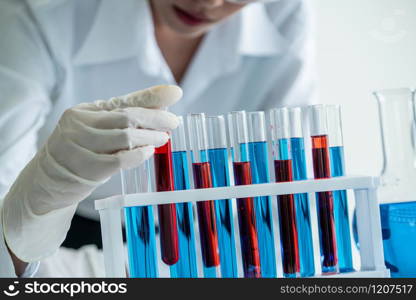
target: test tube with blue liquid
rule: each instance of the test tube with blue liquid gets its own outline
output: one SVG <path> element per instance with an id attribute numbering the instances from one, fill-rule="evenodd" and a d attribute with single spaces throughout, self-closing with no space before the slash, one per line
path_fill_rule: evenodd
<path id="1" fill-rule="evenodd" d="M 283 273 L 285 277 L 299 277 L 300 273 L 299 250 L 295 202 L 293 193 L 288 195 L 279 195 L 277 198 L 278 202 L 279 222 L 280 235 L 283 266 Z M 287 108 L 272 109 L 270 113 L 270 118 L 272 130 L 272 146 L 275 170 L 276 182 L 293 182 L 292 159 L 290 150 L 289 117 L 289 113 Z"/>
<path id="2" fill-rule="evenodd" d="M 250 197 L 248 198 L 240 198 L 236 200 L 237 206 L 238 219 L 243 270 L 245 278 L 257 278 L 261 277 L 260 253 L 259 252 L 258 237 L 254 199 Z M 230 138 L 230 145 L 232 149 L 234 178 L 235 185 L 252 185 L 252 173 L 248 146 L 249 140 L 248 136 L 247 119 L 245 111 L 237 111 L 228 114 L 228 118 Z"/>
<path id="3" fill-rule="evenodd" d="M 204 276 L 207 278 L 214 278 L 221 276 L 220 265 L 220 259 L 217 229 L 215 205 L 214 200 L 197 202 L 197 207 L 199 231 L 203 265 Z M 213 188 L 213 183 L 210 163 L 208 157 L 208 144 L 207 135 L 205 114 L 189 114 L 187 118 L 191 150 L 194 185 L 196 189 L 209 188 Z"/>
<path id="4" fill-rule="evenodd" d="M 339 271 L 338 263 L 336 233 L 335 228 L 333 195 L 332 191 L 316 192 L 319 229 L 321 260 L 322 270 L 323 274 L 333 274 Z M 331 177 L 330 166 L 330 160 L 328 144 L 328 134 L 326 109 L 324 105 L 315 105 L 310 107 L 311 117 L 311 128 L 312 150 L 314 174 L 315 179 L 325 179 Z"/>
<path id="5" fill-rule="evenodd" d="M 273 224 L 272 213 L 271 196 L 255 197 L 254 199 L 257 225 L 259 249 L 261 265 L 261 271 L 262 277 L 273 278 L 277 277 L 276 268 L 276 258 L 274 240 Z M 269 160 L 269 154 L 266 133 L 265 115 L 263 111 L 248 112 L 249 146 L 249 155 L 251 164 L 253 184 L 270 183 Z"/>
<path id="6" fill-rule="evenodd" d="M 300 264 L 300 273 L 301 277 L 307 277 L 315 275 L 314 257 L 312 231 L 311 227 L 310 206 L 309 195 L 306 193 L 294 195 L 295 199 L 296 217 L 297 221 L 298 237 Z M 302 108 L 298 107 L 289 109 L 290 119 L 290 137 L 293 171 L 293 179 L 296 181 L 303 180 L 307 180 L 307 168 L 302 121 Z"/>
<path id="7" fill-rule="evenodd" d="M 208 155 L 211 166 L 213 182 L 214 187 L 221 187 L 230 186 L 229 161 L 229 154 L 227 148 L 226 128 L 224 118 L 221 114 L 220 116 L 210 116 L 206 118 L 208 139 Z M 222 277 L 227 278 L 234 278 L 238 277 L 236 250 L 232 206 L 232 199 L 224 199 L 215 201 L 218 238 L 220 254 L 221 268 Z"/>
<path id="8" fill-rule="evenodd" d="M 353 267 L 350 231 L 350 226 L 348 206 L 347 191 L 343 190 L 333 191 L 334 211 L 334 215 L 337 245 L 338 258 L 339 268 L 340 272 L 350 272 L 354 270 Z M 343 140 L 342 130 L 341 111 L 339 105 L 326 105 L 327 113 L 329 147 L 331 166 L 331 176 L 336 177 L 345 176 L 345 166 Z"/>
<path id="9" fill-rule="evenodd" d="M 155 225 L 152 206 L 142 206 L 138 207 L 129 207 L 125 208 L 125 222 L 127 242 L 129 266 L 129 276 L 132 278 L 154 278 L 158 277 L 158 271 L 156 243 Z M 121 174 L 122 182 L 122 191 L 123 195 L 135 193 L 144 193 L 149 192 L 150 186 L 150 178 L 149 173 L 150 167 L 148 160 L 139 167 L 127 170 L 123 170 Z"/>
<path id="10" fill-rule="evenodd" d="M 194 225 L 193 208 L 192 203 L 184 203 L 180 203 L 176 204 L 178 233 L 179 253 L 179 259 L 177 263 L 171 266 L 170 265 L 171 278 L 198 278 L 195 240 Z M 178 117 L 179 121 L 179 125 L 172 133 L 172 153 L 175 190 L 186 190 L 190 189 L 190 179 L 186 140 L 184 124 L 182 117 Z"/>

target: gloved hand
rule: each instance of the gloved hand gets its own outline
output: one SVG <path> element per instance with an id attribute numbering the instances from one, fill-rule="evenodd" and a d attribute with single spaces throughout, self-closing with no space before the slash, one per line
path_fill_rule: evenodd
<path id="1" fill-rule="evenodd" d="M 106 101 L 99 100 L 93 103 L 83 103 L 65 111 L 54 131 L 44 146 L 35 156 L 20 174 L 4 199 L 3 212 L 3 225 L 6 242 L 11 251 L 21 260 L 27 262 L 34 262 L 49 256 L 62 244 L 70 225 L 78 203 L 87 197 L 95 188 L 103 183 L 122 168 L 130 168 L 138 166 L 153 155 L 155 147 L 163 146 L 169 139 L 167 132 L 177 127 L 178 119 L 174 114 L 159 109 L 172 105 L 182 97 L 182 90 L 175 86 L 158 86 Z"/>

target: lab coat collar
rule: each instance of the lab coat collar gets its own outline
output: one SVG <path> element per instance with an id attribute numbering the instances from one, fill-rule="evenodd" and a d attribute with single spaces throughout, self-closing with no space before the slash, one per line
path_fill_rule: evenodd
<path id="1" fill-rule="evenodd" d="M 266 6 L 261 3 L 252 3 L 242 10 L 240 23 L 241 29 L 240 33 L 239 46 L 238 50 L 240 55 L 255 56 L 274 56 L 283 52 L 286 48 L 288 44 L 286 39 L 281 34 L 272 21 L 266 10 Z"/>
<path id="2" fill-rule="evenodd" d="M 147 1 L 123 0 L 123 6 L 117 1 L 102 1 L 99 6 L 95 21 L 84 42 L 75 54 L 73 60 L 76 65 L 98 64 L 137 56 L 139 52 L 146 54 L 139 59 L 143 68 L 152 73 L 157 73 L 161 67 L 158 62 L 159 48 L 155 49 L 152 19 L 149 5 Z M 249 5 L 230 20 L 216 27 L 226 30 L 225 34 L 217 33 L 211 33 L 215 38 L 206 37 L 206 40 L 215 40 L 221 35 L 223 41 L 229 45 L 232 40 L 237 43 L 238 47 L 220 47 L 224 50 L 228 48 L 234 53 L 226 53 L 227 58 L 231 54 L 235 56 L 272 56 L 281 53 L 287 43 L 275 26 L 266 11 L 264 4 L 254 3 Z M 124 17 L 114 19 L 114 15 L 121 15 Z M 235 65 L 236 58 L 230 63 Z"/>
<path id="3" fill-rule="evenodd" d="M 241 13 L 235 15 L 225 22 L 217 25 L 207 35 L 204 40 L 184 78 L 182 87 L 186 96 L 182 101 L 188 101 L 188 99 L 197 99 L 200 93 L 212 83 L 213 81 L 237 71 L 241 65 L 242 60 L 245 56 L 268 57 L 278 55 L 287 47 L 287 43 L 270 19 L 267 13 L 265 6 L 259 3 L 254 3 L 243 9 Z M 223 48 L 222 45 L 228 45 Z"/>

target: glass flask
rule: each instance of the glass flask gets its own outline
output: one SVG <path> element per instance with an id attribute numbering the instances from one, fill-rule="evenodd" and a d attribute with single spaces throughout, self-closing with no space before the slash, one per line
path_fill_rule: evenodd
<path id="1" fill-rule="evenodd" d="M 416 277 L 416 271 L 416 179 L 415 156 L 415 142 L 414 138 L 415 128 L 415 121 L 414 92 L 407 88 L 378 91 L 374 93 L 378 103 L 381 129 L 384 161 L 383 169 L 381 175 L 381 185 L 379 189 L 379 194 L 383 239 L 386 266 L 390 269 L 392 277 Z"/>

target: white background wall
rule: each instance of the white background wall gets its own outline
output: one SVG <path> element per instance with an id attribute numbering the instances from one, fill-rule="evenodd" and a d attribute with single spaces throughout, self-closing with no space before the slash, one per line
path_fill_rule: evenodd
<path id="1" fill-rule="evenodd" d="M 371 95 L 371 91 L 383 88 L 389 88 L 409 86 L 416 86 L 416 0 L 310 0 L 315 10 L 317 30 L 317 54 L 320 83 L 320 97 L 322 103 L 338 103 L 343 105 L 344 136 L 347 170 L 348 174 L 362 174 L 377 175 L 382 167 L 382 155 L 376 102 Z"/>

